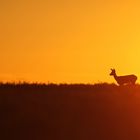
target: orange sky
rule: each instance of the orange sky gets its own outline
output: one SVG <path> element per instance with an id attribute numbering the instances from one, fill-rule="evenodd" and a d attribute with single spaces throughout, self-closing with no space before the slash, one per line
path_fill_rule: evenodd
<path id="1" fill-rule="evenodd" d="M 129 74 L 133 73 L 139 76 L 140 74 L 140 62 L 138 61 L 140 56 L 140 2 L 133 0 L 120 0 L 116 1 L 112 0 L 6 0 L 4 1 L 0 1 L 0 63 L 0 81 L 20 81 L 41 82 L 52 82 L 82 83 L 107 82 L 114 82 L 113 78 L 109 76 L 110 68 L 116 68 L 118 75 Z"/>

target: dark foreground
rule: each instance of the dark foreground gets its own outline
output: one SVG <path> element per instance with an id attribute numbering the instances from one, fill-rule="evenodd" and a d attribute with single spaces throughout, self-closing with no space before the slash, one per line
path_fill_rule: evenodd
<path id="1" fill-rule="evenodd" d="M 3 140 L 140 140 L 140 87 L 139 85 L 128 87 L 130 86 L 120 87 L 113 85 L 104 84 L 94 85 L 47 85 L 32 85 L 24 84 L 22 85 L 0 85 L 0 139 Z"/>

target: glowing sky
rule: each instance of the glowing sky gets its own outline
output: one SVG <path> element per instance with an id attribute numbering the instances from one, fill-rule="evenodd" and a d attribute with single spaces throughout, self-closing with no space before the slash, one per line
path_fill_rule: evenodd
<path id="1" fill-rule="evenodd" d="M 140 74 L 140 19 L 140 2 L 132 0 L 133 1 L 125 0 L 48 0 L 1 0 L 0 3 L 0 81 L 25 81 L 52 82 L 82 83 L 107 82 L 114 82 L 113 78 L 109 76 L 110 68 L 116 68 L 118 75 L 129 74 L 133 73 L 139 76 Z"/>

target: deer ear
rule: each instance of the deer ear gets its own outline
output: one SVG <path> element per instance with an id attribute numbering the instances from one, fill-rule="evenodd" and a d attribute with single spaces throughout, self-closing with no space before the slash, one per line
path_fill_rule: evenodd
<path id="1" fill-rule="evenodd" d="M 111 67 L 111 72 L 113 70 Z"/>

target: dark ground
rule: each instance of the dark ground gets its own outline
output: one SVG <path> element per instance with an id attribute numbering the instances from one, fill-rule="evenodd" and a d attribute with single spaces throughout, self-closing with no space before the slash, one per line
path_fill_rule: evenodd
<path id="1" fill-rule="evenodd" d="M 140 85 L 132 86 L 127 86 L 119 87 L 115 85 L 111 84 L 81 85 L 83 84 L 75 85 L 54 85 L 52 84 L 48 85 L 24 84 L 20 85 L 8 84 L 1 84 L 0 87 L 0 140 L 140 140 Z"/>

